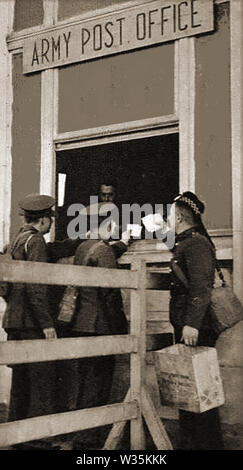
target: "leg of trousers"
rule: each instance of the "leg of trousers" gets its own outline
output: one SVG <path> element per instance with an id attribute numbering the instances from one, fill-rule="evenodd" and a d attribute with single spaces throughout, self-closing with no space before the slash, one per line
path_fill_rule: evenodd
<path id="1" fill-rule="evenodd" d="M 79 383 L 80 387 L 78 401 L 78 409 L 82 408 L 86 408 L 106 405 L 108 402 L 112 385 L 115 361 L 114 356 L 107 356 L 103 357 L 98 357 L 83 359 L 80 360 L 79 365 L 79 373 L 80 379 Z M 82 445 L 82 447 L 86 447 L 95 446 L 99 448 L 103 444 L 102 439 L 102 428 L 99 427 L 82 431 L 78 433 L 77 439 Z"/>

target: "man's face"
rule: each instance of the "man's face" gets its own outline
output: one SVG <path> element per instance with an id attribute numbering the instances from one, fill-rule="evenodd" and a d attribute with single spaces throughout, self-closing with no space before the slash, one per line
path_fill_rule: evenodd
<path id="1" fill-rule="evenodd" d="M 44 234 L 49 233 L 49 232 L 51 228 L 52 222 L 53 224 L 53 219 L 51 217 L 47 216 L 46 216 L 42 219 L 43 221 L 41 229 L 41 232 Z"/>
<path id="2" fill-rule="evenodd" d="M 114 200 L 115 194 L 113 186 L 109 186 L 102 184 L 100 188 L 100 190 L 99 197 L 101 202 L 113 202 Z"/>

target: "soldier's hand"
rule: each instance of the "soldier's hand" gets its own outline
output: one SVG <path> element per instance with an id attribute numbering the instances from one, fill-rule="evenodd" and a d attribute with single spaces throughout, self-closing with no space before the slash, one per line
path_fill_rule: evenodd
<path id="1" fill-rule="evenodd" d="M 196 346 L 197 344 L 199 331 L 197 329 L 187 325 L 183 327 L 181 341 L 184 341 L 185 344 L 191 346 Z"/>
<path id="2" fill-rule="evenodd" d="M 43 330 L 44 336 L 45 334 L 45 339 L 57 339 L 56 329 L 55 331 L 55 329 L 51 327 L 52 328 L 46 328 Z"/>
<path id="3" fill-rule="evenodd" d="M 130 229 L 128 230 L 127 230 L 122 233 L 121 240 L 125 245 L 128 245 L 131 241 L 131 234 L 132 230 Z"/>

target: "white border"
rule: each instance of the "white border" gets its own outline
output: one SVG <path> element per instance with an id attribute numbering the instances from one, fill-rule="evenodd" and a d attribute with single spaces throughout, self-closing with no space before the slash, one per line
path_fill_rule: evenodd
<path id="1" fill-rule="evenodd" d="M 231 118 L 232 126 L 231 130 L 232 134 L 232 200 L 233 222 L 233 284 L 235 292 L 243 303 L 243 118 L 242 114 L 243 100 L 243 34 L 242 30 L 243 26 L 243 5 L 241 0 L 231 0 L 230 10 L 231 34 Z"/>
<path id="2" fill-rule="evenodd" d="M 14 0 L 10 0 L 6 1 L 0 1 L 0 251 L 9 241 L 10 233 L 11 197 L 12 173 L 11 139 L 12 111 L 13 92 L 12 87 L 12 54 L 9 54 L 6 45 L 6 36 L 12 29 L 14 14 Z"/>

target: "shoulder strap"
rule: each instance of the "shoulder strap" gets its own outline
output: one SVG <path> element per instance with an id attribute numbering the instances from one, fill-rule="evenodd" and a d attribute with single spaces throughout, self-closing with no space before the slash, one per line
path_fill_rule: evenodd
<path id="1" fill-rule="evenodd" d="M 175 261 L 172 258 L 171 265 L 173 271 L 181 282 L 183 283 L 186 288 L 188 288 L 189 284 L 189 283 L 183 271 L 182 270 Z"/>
<path id="2" fill-rule="evenodd" d="M 215 267 L 217 271 L 217 272 L 222 284 L 222 287 L 225 287 L 226 286 L 226 282 L 222 271 L 219 265 L 219 262 L 215 255 Z"/>
<path id="3" fill-rule="evenodd" d="M 28 244 L 31 238 L 33 237 L 34 233 L 31 233 L 29 237 L 27 239 L 24 246 L 24 250 L 26 255 L 27 255 Z"/>

